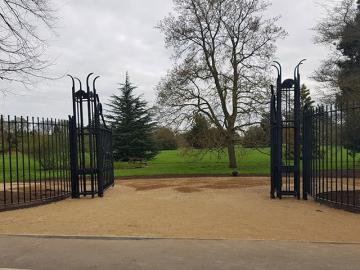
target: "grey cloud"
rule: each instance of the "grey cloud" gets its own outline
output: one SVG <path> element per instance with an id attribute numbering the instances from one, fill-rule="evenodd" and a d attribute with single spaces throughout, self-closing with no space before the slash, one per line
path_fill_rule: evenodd
<path id="1" fill-rule="evenodd" d="M 132 81 L 139 87 L 137 91 L 141 94 L 151 103 L 156 99 L 154 89 L 159 80 L 171 66 L 170 52 L 164 48 L 163 36 L 154 26 L 171 11 L 172 4 L 170 0 L 134 0 L 130 1 L 118 0 L 95 1 L 83 0 L 70 0 L 59 7 L 59 20 L 56 31 L 58 35 L 50 40 L 48 54 L 57 58 L 56 63 L 49 72 L 57 76 L 69 73 L 84 77 L 90 72 L 94 72 L 102 76 L 98 87 L 101 93 L 102 100 L 106 103 L 109 96 L 116 91 L 118 84 L 123 82 L 126 71 L 129 71 Z M 269 14 L 282 16 L 280 23 L 288 31 L 289 35 L 287 39 L 279 42 L 277 58 L 282 61 L 285 70 L 290 71 L 285 75 L 290 76 L 292 69 L 299 59 L 305 58 L 309 59 L 303 68 L 304 81 L 314 89 L 315 83 L 308 79 L 312 72 L 326 52 L 312 43 L 313 33 L 311 29 L 316 23 L 321 9 L 314 0 L 305 0 L 301 1 L 291 0 L 273 0 Z M 0 97 L 0 113 L 6 114 L 51 116 L 65 118 L 71 112 L 70 95 L 70 82 L 66 77 L 56 81 L 44 81 L 39 83 L 31 90 L 23 90 L 21 85 L 10 86 L 17 95 L 9 95 L 5 97 Z"/>

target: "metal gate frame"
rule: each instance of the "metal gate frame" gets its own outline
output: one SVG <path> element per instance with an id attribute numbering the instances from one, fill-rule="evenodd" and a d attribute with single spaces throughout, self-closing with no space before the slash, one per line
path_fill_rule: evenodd
<path id="1" fill-rule="evenodd" d="M 275 62 L 272 66 L 276 68 L 277 72 L 276 94 L 274 91 L 274 86 L 271 86 L 270 122 L 271 128 L 271 189 L 270 194 L 271 198 L 277 198 L 281 199 L 284 196 L 293 196 L 300 200 L 300 139 L 301 117 L 300 88 L 300 66 L 306 60 L 304 59 L 295 67 L 293 79 L 287 79 L 282 82 L 282 67 L 279 62 Z"/>
<path id="2" fill-rule="evenodd" d="M 72 186 L 72 198 L 78 198 L 89 195 L 102 197 L 105 189 L 114 185 L 113 161 L 112 150 L 112 133 L 111 129 L 107 127 L 103 114 L 102 105 L 96 90 L 96 82 L 99 76 L 94 78 L 92 84 L 92 92 L 90 88 L 89 80 L 93 73 L 90 73 L 86 79 L 86 91 L 83 90 L 81 80 L 68 74 L 72 81 L 73 116 L 69 116 L 71 172 Z M 75 79 L 79 84 L 79 90 L 75 91 Z"/>

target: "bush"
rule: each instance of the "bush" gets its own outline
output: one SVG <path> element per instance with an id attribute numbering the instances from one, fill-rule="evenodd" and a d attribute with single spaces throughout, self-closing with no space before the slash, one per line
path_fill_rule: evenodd
<path id="1" fill-rule="evenodd" d="M 154 140 L 159 150 L 176 150 L 178 147 L 178 142 L 177 137 L 173 130 L 169 128 L 164 127 L 160 127 L 155 130 L 154 135 Z"/>
<path id="2" fill-rule="evenodd" d="M 251 126 L 245 133 L 241 141 L 242 146 L 246 148 L 267 147 L 269 146 L 270 142 L 269 138 L 270 134 L 264 129 L 260 126 Z"/>

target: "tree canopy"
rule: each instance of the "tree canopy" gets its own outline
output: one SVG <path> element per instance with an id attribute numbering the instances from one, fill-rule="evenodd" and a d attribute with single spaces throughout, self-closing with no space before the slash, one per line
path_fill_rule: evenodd
<path id="1" fill-rule="evenodd" d="M 0 0 L 0 26 L 1 30 L 0 41 L 0 78 L 4 80 L 20 82 L 24 84 L 31 84 L 32 78 L 42 76 L 42 71 L 49 65 L 49 61 L 43 57 L 46 49 L 46 43 L 41 34 L 41 29 L 51 29 L 55 19 L 54 12 L 50 0 Z"/>
<path id="2" fill-rule="evenodd" d="M 260 0 L 174 0 L 175 12 L 162 20 L 159 26 L 160 30 L 164 33 L 166 46 L 173 49 L 174 55 L 174 66 L 162 80 L 158 87 L 158 104 L 165 119 L 180 126 L 187 122 L 191 121 L 193 115 L 200 112 L 215 127 L 219 130 L 226 142 L 229 158 L 229 166 L 233 168 L 237 167 L 234 145 L 237 137 L 237 132 L 246 130 L 247 126 L 256 123 L 254 115 L 262 111 L 269 99 L 267 70 L 274 56 L 276 40 L 285 36 L 285 31 L 277 25 L 278 18 L 265 18 L 263 13 L 268 6 L 267 2 Z"/>
<path id="3" fill-rule="evenodd" d="M 324 60 L 321 66 L 315 73 L 315 79 L 325 85 L 328 89 L 327 94 L 333 97 L 336 97 L 338 101 L 346 101 L 353 100 L 360 97 L 360 1 L 358 0 L 356 6 L 354 0 L 342 0 L 333 7 L 329 8 L 327 12 L 327 16 L 319 23 L 315 29 L 317 31 L 316 42 L 330 48 L 331 52 L 328 58 Z"/>

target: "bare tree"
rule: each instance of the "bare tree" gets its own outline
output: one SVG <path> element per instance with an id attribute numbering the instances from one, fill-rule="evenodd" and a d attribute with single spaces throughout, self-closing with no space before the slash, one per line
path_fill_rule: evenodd
<path id="1" fill-rule="evenodd" d="M 0 0 L 0 78 L 4 80 L 20 82 L 24 84 L 30 84 L 33 77 L 42 77 L 42 71 L 50 64 L 43 56 L 46 49 L 46 43 L 41 37 L 41 33 L 44 28 L 48 29 L 52 29 L 52 24 L 54 21 L 53 11 L 50 6 L 50 0 Z"/>
<path id="2" fill-rule="evenodd" d="M 278 17 L 265 19 L 263 13 L 270 4 L 261 0 L 174 0 L 176 15 L 171 14 L 160 22 L 159 27 L 165 35 L 165 42 L 168 48 L 172 48 L 174 52 L 174 66 L 162 80 L 158 87 L 158 102 L 161 115 L 179 125 L 184 125 L 196 112 L 204 115 L 213 125 L 217 127 L 227 142 L 230 168 L 237 168 L 235 145 L 238 131 L 244 131 L 250 125 L 258 122 L 258 113 L 268 101 L 268 78 L 266 73 L 275 51 L 274 41 L 285 36 L 285 31 L 276 24 Z"/>

